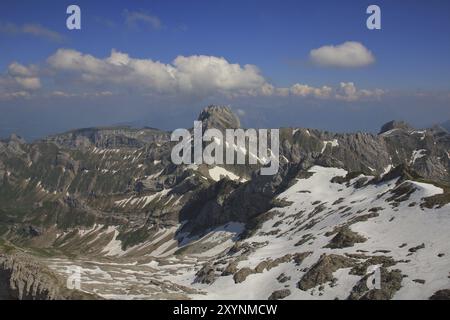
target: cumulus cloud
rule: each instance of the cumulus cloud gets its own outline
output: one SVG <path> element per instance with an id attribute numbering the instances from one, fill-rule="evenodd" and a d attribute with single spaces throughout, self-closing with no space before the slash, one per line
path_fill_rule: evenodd
<path id="1" fill-rule="evenodd" d="M 12 62 L 8 67 L 8 75 L 20 86 L 24 89 L 33 90 L 39 89 L 41 86 L 40 78 L 37 75 L 38 71 L 35 66 L 31 66 L 27 67 L 16 62 Z"/>
<path id="2" fill-rule="evenodd" d="M 24 90 L 35 90 L 40 88 L 41 84 L 40 79 L 38 75 L 38 68 L 35 66 L 25 66 L 16 62 L 12 62 L 8 67 L 7 72 L 5 75 L 0 76 L 1 91 L 5 93 L 13 93 L 17 91 Z"/>
<path id="3" fill-rule="evenodd" d="M 336 94 L 335 98 L 339 100 L 350 101 L 355 101 L 366 98 L 379 98 L 386 93 L 385 91 L 380 89 L 371 90 L 363 89 L 361 90 L 357 89 L 353 82 L 347 82 L 349 83 L 341 82 Z"/>
<path id="4" fill-rule="evenodd" d="M 24 77 L 26 78 L 17 77 L 15 79 L 19 85 L 23 87 L 24 89 L 35 90 L 40 88 L 41 86 L 40 79 L 36 77 Z"/>
<path id="5" fill-rule="evenodd" d="M 84 98 L 109 97 L 114 95 L 113 93 L 109 91 L 105 91 L 84 93 L 70 93 L 62 91 L 52 91 L 48 96 L 50 97 L 69 98 L 79 97 L 77 98 Z"/>
<path id="6" fill-rule="evenodd" d="M 145 25 L 149 26 L 154 29 L 160 29 L 162 25 L 160 20 L 157 16 L 142 12 L 138 11 L 131 11 L 125 10 L 124 12 L 125 18 L 125 22 L 127 26 L 135 28 L 139 26 L 140 25 Z"/>
<path id="7" fill-rule="evenodd" d="M 0 23 L 0 32 L 12 35 L 22 34 L 26 34 L 56 42 L 61 42 L 65 39 L 61 34 L 57 32 L 47 28 L 39 24 L 31 24 L 19 25 L 8 23 L 4 24 Z"/>
<path id="8" fill-rule="evenodd" d="M 192 56 L 188 57 L 180 56 L 175 59 L 173 64 L 176 69 L 176 77 L 182 89 L 187 90 L 216 90 L 228 92 L 239 91 L 244 93 L 248 91 L 260 88 L 267 84 L 256 65 L 242 65 L 229 63 L 226 59 L 220 57 L 206 56 L 200 56 Z"/>
<path id="9" fill-rule="evenodd" d="M 157 93 L 182 93 L 208 95 L 217 92 L 232 94 L 244 94 L 256 90 L 260 90 L 266 83 L 258 68 L 252 65 L 241 65 L 229 63 L 226 59 L 219 57 L 199 55 L 186 57 L 178 56 L 170 65 L 148 59 L 135 59 L 126 54 L 113 50 L 108 58 L 100 59 L 74 50 L 60 49 L 47 60 L 50 66 L 56 70 L 71 71 L 79 74 L 81 80 L 89 82 L 120 84 L 122 86 L 138 87 L 142 89 L 153 91 Z"/>
<path id="10" fill-rule="evenodd" d="M 23 91 L 29 92 L 42 88 L 41 78 L 45 79 L 44 83 L 54 83 L 50 90 L 40 90 L 48 97 L 102 97 L 132 93 L 137 95 L 167 98 L 187 99 L 254 97 L 290 97 L 314 99 L 332 99 L 350 102 L 365 99 L 380 98 L 385 92 L 378 90 L 357 89 L 353 82 L 344 82 L 337 86 L 327 86 L 315 87 L 307 84 L 297 83 L 289 87 L 277 87 L 268 82 L 256 66 L 250 64 L 242 65 L 230 62 L 222 57 L 199 55 L 177 57 L 170 63 L 164 63 L 150 59 L 131 58 L 127 53 L 112 50 L 109 56 L 101 58 L 70 49 L 59 49 L 47 59 L 45 66 L 23 65 L 16 62 L 10 64 L 6 73 L 0 79 L 4 94 Z"/>
<path id="11" fill-rule="evenodd" d="M 369 65 L 375 62 L 375 58 L 371 51 L 366 48 L 365 46 L 358 42 L 346 42 L 336 46 L 330 45 L 321 47 L 310 51 L 310 58 L 313 63 L 320 66 L 329 67 L 361 67 Z"/>
<path id="12" fill-rule="evenodd" d="M 33 68 L 27 67 L 16 62 L 12 62 L 8 67 L 8 74 L 9 74 L 14 77 L 31 77 L 34 73 L 32 69 Z"/>
<path id="13" fill-rule="evenodd" d="M 0 74 L 0 100 L 8 100 L 28 98 L 31 97 L 31 93 L 37 89 L 41 88 L 41 84 L 40 79 L 38 75 L 39 71 L 37 67 L 33 65 L 29 66 L 25 66 L 16 62 L 14 62 L 9 65 L 5 74 Z"/>
<path id="14" fill-rule="evenodd" d="M 294 84 L 289 90 L 290 94 L 294 96 L 306 97 L 310 97 L 321 99 L 329 99 L 345 101 L 350 102 L 373 98 L 373 99 L 377 99 L 384 95 L 385 91 L 378 89 L 371 90 L 363 89 L 358 89 L 353 82 L 341 82 L 339 86 L 335 88 L 329 87 L 330 86 L 315 87 L 304 84 Z"/>
<path id="15" fill-rule="evenodd" d="M 0 100 L 8 100 L 21 99 L 19 98 L 25 99 L 30 97 L 30 93 L 25 91 L 17 91 L 13 92 L 0 92 Z"/>
<path id="16" fill-rule="evenodd" d="M 290 89 L 291 94 L 295 96 L 308 97 L 312 97 L 326 99 L 331 97 L 333 89 L 331 87 L 325 86 L 318 88 L 312 87 L 308 85 L 302 84 L 298 84 L 298 83 L 293 85 Z"/>

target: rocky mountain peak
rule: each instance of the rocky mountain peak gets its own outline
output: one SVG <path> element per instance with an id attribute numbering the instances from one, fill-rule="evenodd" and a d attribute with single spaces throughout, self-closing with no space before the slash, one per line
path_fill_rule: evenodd
<path id="1" fill-rule="evenodd" d="M 5 141 L 9 143 L 13 142 L 11 143 L 25 144 L 26 142 L 23 138 L 13 133 L 14 134 L 11 134 L 9 138 Z"/>
<path id="2" fill-rule="evenodd" d="M 403 121 L 399 121 L 393 120 L 383 125 L 381 129 L 379 134 L 382 134 L 391 130 L 398 129 L 406 130 L 410 130 L 413 129 L 409 124 Z"/>
<path id="3" fill-rule="evenodd" d="M 240 128 L 240 121 L 237 115 L 234 114 L 230 108 L 225 106 L 220 106 L 212 105 L 205 108 L 200 114 L 198 120 L 203 122 L 203 130 L 214 128 L 221 130 L 228 129 L 235 129 Z"/>
<path id="4" fill-rule="evenodd" d="M 26 141 L 22 138 L 16 135 L 17 134 L 12 134 L 9 138 L 2 140 L 0 140 L 0 152 L 6 152 L 10 155 L 19 155 L 23 153 L 22 146 L 26 144 Z M 0 162 L 1 164 L 1 159 Z"/>

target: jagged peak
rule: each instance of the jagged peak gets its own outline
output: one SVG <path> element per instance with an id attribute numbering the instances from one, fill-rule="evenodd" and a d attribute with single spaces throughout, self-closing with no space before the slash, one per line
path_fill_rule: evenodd
<path id="1" fill-rule="evenodd" d="M 203 109 L 198 118 L 198 120 L 203 122 L 203 128 L 206 129 L 215 128 L 220 130 L 223 129 L 235 129 L 240 128 L 240 121 L 238 115 L 234 114 L 230 107 L 226 106 L 211 105 Z"/>
<path id="2" fill-rule="evenodd" d="M 26 142 L 23 138 L 14 133 L 10 135 L 10 137 L 2 141 L 8 143 L 12 143 L 25 144 Z"/>

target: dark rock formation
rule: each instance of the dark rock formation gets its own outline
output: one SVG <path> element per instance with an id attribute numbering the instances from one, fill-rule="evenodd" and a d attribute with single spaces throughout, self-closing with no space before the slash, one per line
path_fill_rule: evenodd
<path id="1" fill-rule="evenodd" d="M 412 129 L 412 127 L 410 125 L 403 121 L 397 121 L 393 120 L 395 121 L 391 121 L 383 125 L 381 129 L 379 134 L 382 134 L 395 129 L 408 130 Z"/>
<path id="2" fill-rule="evenodd" d="M 20 254 L 16 254 L 10 255 L 0 254 L 0 300 L 68 300 L 73 299 L 77 300 L 92 299 L 99 298 L 83 292 L 66 289 L 64 280 L 46 267 L 37 262 L 30 257 Z"/>
<path id="3" fill-rule="evenodd" d="M 275 291 L 269 296 L 268 300 L 281 300 L 291 295 L 291 291 L 288 289 L 282 289 L 284 290 L 279 290 Z"/>
<path id="4" fill-rule="evenodd" d="M 316 264 L 314 264 L 298 283 L 298 288 L 304 291 L 311 289 L 319 285 L 324 284 L 333 280 L 333 273 L 339 269 L 353 267 L 356 263 L 354 259 L 351 258 L 333 254 L 329 255 L 324 254 L 319 260 Z"/>
<path id="5" fill-rule="evenodd" d="M 393 298 L 395 293 L 400 290 L 403 277 L 400 270 L 395 270 L 389 271 L 385 268 L 383 266 L 380 270 L 381 278 L 380 289 L 373 289 L 369 290 L 367 286 L 367 282 L 371 274 L 365 276 L 356 284 L 351 293 L 349 297 L 350 300 L 389 300 Z"/>
<path id="6" fill-rule="evenodd" d="M 430 300 L 450 300 L 450 289 L 446 289 L 444 290 L 440 290 L 433 294 L 430 298 Z"/>

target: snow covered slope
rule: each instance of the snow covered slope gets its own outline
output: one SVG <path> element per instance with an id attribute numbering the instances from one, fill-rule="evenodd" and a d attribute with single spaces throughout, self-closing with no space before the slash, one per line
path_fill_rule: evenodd
<path id="1" fill-rule="evenodd" d="M 242 224 L 228 225 L 212 230 L 202 238 L 186 240 L 178 243 L 178 250 L 172 250 L 163 264 L 158 250 L 147 253 L 145 262 L 137 257 L 133 268 L 145 270 L 151 265 L 151 272 L 144 273 L 146 277 L 166 281 L 174 286 L 174 294 L 182 288 L 191 288 L 183 291 L 184 298 L 205 299 L 365 299 L 428 299 L 437 291 L 450 288 L 450 211 L 448 205 L 438 208 L 428 209 L 423 206 L 423 198 L 442 193 L 442 189 L 429 184 L 397 179 L 377 183 L 373 177 L 361 176 L 343 178 L 348 174 L 345 170 L 315 166 L 311 168 L 305 178 L 297 180 L 278 197 L 286 206 L 274 209 L 264 214 L 259 226 L 250 237 L 236 242 L 237 237 L 243 230 Z M 145 298 L 157 297 L 146 289 L 146 284 L 141 283 Z M 108 291 L 105 298 L 123 298 L 123 293 L 114 294 Z M 375 279 L 376 286 L 372 287 L 368 279 Z"/>

